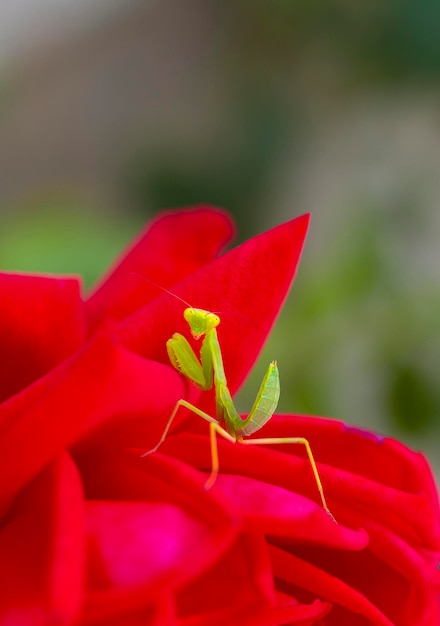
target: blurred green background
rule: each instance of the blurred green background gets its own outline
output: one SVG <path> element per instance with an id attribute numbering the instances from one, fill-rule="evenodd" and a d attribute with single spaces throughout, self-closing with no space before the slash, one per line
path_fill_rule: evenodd
<path id="1" fill-rule="evenodd" d="M 439 339 L 440 115 L 440 4 L 434 0 L 392 0 L 363 3 L 280 0 L 238 0 L 232 4 L 210 0 L 114 1 L 22 0 L 0 10 L 0 261 L 2 269 L 83 274 L 86 286 L 92 283 L 151 215 L 162 209 L 206 202 L 231 210 L 239 227 L 239 241 L 308 210 L 313 214 L 311 229 L 295 285 L 265 350 L 237 400 L 243 412 L 250 407 L 268 360 L 278 359 L 282 381 L 281 411 L 331 416 L 394 436 L 425 452 L 439 473 L 440 392 L 438 382 Z"/>

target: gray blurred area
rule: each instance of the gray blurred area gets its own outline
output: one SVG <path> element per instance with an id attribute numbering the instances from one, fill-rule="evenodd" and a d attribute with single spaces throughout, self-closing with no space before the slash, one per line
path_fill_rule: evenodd
<path id="1" fill-rule="evenodd" d="M 440 417 L 439 360 L 440 106 L 440 4 L 432 0 L 374 1 L 368 3 L 242 0 L 230 4 L 211 0 L 163 1 L 97 0 L 17 0 L 0 6 L 0 263 L 4 269 L 81 273 L 88 286 L 149 217 L 161 209 L 205 202 L 228 208 L 237 220 L 240 240 L 307 211 L 312 211 L 311 229 L 295 286 L 261 358 L 237 401 L 244 412 L 251 404 L 268 359 L 278 359 L 282 383 L 281 410 L 332 416 L 395 436 L 426 452 L 439 472 Z"/>

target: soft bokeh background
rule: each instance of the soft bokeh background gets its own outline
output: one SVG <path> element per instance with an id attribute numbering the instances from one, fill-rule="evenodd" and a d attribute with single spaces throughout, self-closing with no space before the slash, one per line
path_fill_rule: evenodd
<path id="1" fill-rule="evenodd" d="M 207 202 L 229 209 L 235 215 L 241 240 L 308 210 L 313 214 L 312 226 L 295 286 L 270 340 L 238 400 L 241 410 L 249 409 L 268 361 L 277 358 L 282 376 L 281 410 L 332 416 L 397 437 L 424 451 L 440 472 L 439 310 L 440 156 L 440 3 L 435 0 L 371 0 L 367 3 L 315 0 L 237 0 L 231 4 L 211 0 L 17 0 L 0 4 L 0 264 L 2 269 L 81 273 L 89 286 L 149 217 L 162 208 Z"/>

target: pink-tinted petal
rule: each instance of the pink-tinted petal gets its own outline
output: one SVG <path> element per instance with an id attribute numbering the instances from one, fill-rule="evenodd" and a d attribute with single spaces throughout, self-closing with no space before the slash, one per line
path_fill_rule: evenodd
<path id="1" fill-rule="evenodd" d="M 139 502 L 96 501 L 89 503 L 87 511 L 89 540 L 89 585 L 92 590 L 118 590 L 121 594 L 125 591 L 129 595 L 140 595 L 143 603 L 153 600 L 156 593 L 165 587 L 175 587 L 200 569 L 199 560 L 201 556 L 205 560 L 205 553 L 212 540 L 212 531 L 200 521 L 190 516 L 182 509 L 170 503 L 158 502 Z"/>
<path id="2" fill-rule="evenodd" d="M 231 443 L 219 437 L 217 442 L 219 451 L 220 463 L 220 473 L 239 475 L 254 478 L 272 485 L 277 485 L 301 495 L 305 495 L 318 505 L 320 501 L 318 490 L 308 458 L 302 455 L 301 446 L 286 446 L 288 451 L 282 450 L 283 446 L 273 446 L 273 450 L 267 446 L 248 446 Z M 208 430 L 207 424 L 198 418 L 188 423 L 181 423 L 177 429 L 165 441 L 161 447 L 161 452 L 183 460 L 209 474 L 212 464 L 209 437 L 206 431 L 204 435 L 198 434 L 192 434 L 194 430 L 201 429 Z M 326 467 L 319 466 L 319 458 L 318 463 L 325 492 L 331 510 L 333 505 L 332 491 L 327 489 L 326 476 Z"/>
<path id="3" fill-rule="evenodd" d="M 173 291 L 193 306 L 219 312 L 222 320 L 218 332 L 230 389 L 233 394 L 242 382 L 256 358 L 273 324 L 293 280 L 308 227 L 309 215 L 304 215 L 253 238 L 193 273 L 174 287 Z M 164 294 L 123 321 L 120 326 L 120 337 L 126 346 L 145 357 L 167 363 L 166 342 L 173 332 L 177 331 L 189 336 L 189 328 L 183 318 L 184 304 L 168 294 Z M 200 350 L 200 342 L 190 339 L 196 350 Z M 206 393 L 202 402 L 208 397 Z"/>
<path id="4" fill-rule="evenodd" d="M 179 462 L 159 455 L 143 458 L 133 454 L 121 454 L 114 451 L 112 455 L 80 459 L 81 468 L 85 474 L 85 487 L 88 498 L 91 502 L 89 510 L 89 592 L 83 619 L 86 623 L 100 623 L 107 615 L 131 613 L 151 606 L 165 589 L 172 590 L 187 583 L 210 567 L 228 547 L 236 534 L 238 525 L 215 493 L 204 491 L 198 472 Z M 97 497 L 107 498 L 98 502 Z"/>
<path id="5" fill-rule="evenodd" d="M 117 345 L 106 333 L 102 333 L 71 358 L 33 385 L 0 406 L 0 475 L 5 478 L 0 484 L 0 509 L 8 504 L 17 491 L 65 447 L 72 444 L 86 433 L 107 420 L 117 417 L 141 416 L 146 423 L 151 420 L 153 434 L 159 437 L 162 421 L 158 418 L 169 415 L 175 403 L 184 393 L 183 381 L 172 368 L 142 359 Z"/>
<path id="6" fill-rule="evenodd" d="M 159 295 L 161 290 L 156 286 L 142 280 L 142 276 L 165 288 L 169 288 L 215 258 L 234 233 L 233 225 L 228 215 L 222 211 L 206 206 L 201 206 L 190 210 L 184 210 L 165 212 L 152 222 L 132 245 L 120 257 L 103 281 L 96 287 L 86 303 L 87 315 L 91 328 L 107 316 L 117 320 L 122 319 Z"/>
<path id="7" fill-rule="evenodd" d="M 233 506 L 237 508 L 244 520 L 245 527 L 250 531 L 260 532 L 271 536 L 294 537 L 295 542 L 305 541 L 309 543 L 345 550 L 362 550 L 368 545 L 368 535 L 363 529 L 353 530 L 331 520 L 320 504 L 314 502 L 302 496 L 277 486 L 242 476 L 222 474 L 217 479 L 214 489 L 220 490 Z"/>
<path id="8" fill-rule="evenodd" d="M 83 343 L 85 328 L 83 306 L 80 297 L 78 280 L 74 279 L 32 275 L 0 273 L 0 402 L 24 388 L 49 371 L 73 353 Z"/>
<path id="9" fill-rule="evenodd" d="M 84 514 L 82 490 L 80 480 L 73 464 L 67 455 L 62 455 L 29 483 L 16 500 L 0 533 L 0 626 L 46 626 L 50 624 L 70 624 L 77 613 L 83 600 Z"/>

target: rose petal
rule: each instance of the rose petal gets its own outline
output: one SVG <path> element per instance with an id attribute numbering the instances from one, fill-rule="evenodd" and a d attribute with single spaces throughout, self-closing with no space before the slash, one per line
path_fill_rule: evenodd
<path id="1" fill-rule="evenodd" d="M 86 606 L 84 611 L 79 620 L 75 622 L 75 626 L 165 626 L 173 626 L 178 623 L 175 618 L 174 603 L 171 594 L 167 594 L 166 590 L 156 597 L 154 604 L 148 607 L 136 608 L 132 610 L 123 605 L 117 607 L 113 604 L 109 607 L 103 603 L 98 606 L 92 603 Z"/>
<path id="2" fill-rule="evenodd" d="M 224 624 L 242 624 L 251 626 L 282 625 L 290 623 L 312 624 L 329 612 L 330 604 L 317 602 L 303 604 L 291 597 L 276 593 L 274 589 L 273 576 L 267 546 L 262 536 L 255 533 L 245 533 L 240 536 L 230 549 L 213 568 L 179 593 L 177 597 L 181 624 L 188 626 L 202 626 L 206 624 L 217 626 Z"/>
<path id="3" fill-rule="evenodd" d="M 172 368 L 142 359 L 117 345 L 107 334 L 102 333 L 71 358 L 33 385 L 0 406 L 0 475 L 8 478 L 0 483 L 0 504 L 6 507 L 17 491 L 65 447 L 72 444 L 80 437 L 103 422 L 119 415 L 142 417 L 148 424 L 148 419 L 157 420 L 155 433 L 158 438 L 162 427 L 158 417 L 169 415 L 175 403 L 184 393 L 183 381 Z"/>
<path id="4" fill-rule="evenodd" d="M 136 242 L 129 247 L 116 262 L 114 267 L 93 291 L 86 303 L 87 314 L 91 328 L 107 316 L 119 321 L 161 294 L 159 287 L 168 288 L 215 258 L 232 236 L 234 231 L 230 217 L 224 212 L 214 208 L 202 206 L 194 209 L 165 212 L 148 225 Z M 157 283 L 158 287 L 142 280 L 142 276 Z"/>
<path id="5" fill-rule="evenodd" d="M 284 536 L 290 545 L 307 545 L 304 549 L 299 547 L 294 550 L 308 566 L 314 564 L 319 567 L 318 581 L 322 580 L 322 587 L 310 588 L 315 593 L 355 613 L 375 614 L 380 611 L 393 623 L 405 626 L 416 623 L 431 625 L 432 615 L 437 618 L 437 600 L 440 587 L 440 575 L 437 570 L 439 550 L 436 535 L 430 532 L 438 526 L 437 500 L 430 501 L 422 483 L 418 485 L 420 493 L 410 493 L 370 480 L 349 472 L 318 464 L 329 506 L 337 518 L 354 528 L 362 526 L 371 538 L 367 545 L 365 532 L 350 531 L 334 524 L 315 504 L 316 515 L 312 518 L 310 504 L 305 508 L 303 498 L 286 494 L 286 487 L 316 498 L 317 492 L 308 460 L 298 458 L 295 454 L 302 446 L 240 446 L 219 439 L 220 473 L 212 490 L 219 490 L 245 517 L 246 527 L 281 541 Z M 209 473 L 211 465 L 209 437 L 175 432 L 161 447 L 162 453 L 177 456 Z M 417 464 L 420 456 L 406 451 L 399 457 L 400 446 L 396 447 L 391 443 L 390 462 L 409 465 L 413 457 Z M 377 440 L 356 434 L 362 451 L 364 444 L 379 446 L 386 458 L 388 440 Z M 295 423 L 293 417 L 281 416 L 282 433 L 276 429 L 277 415 L 271 434 L 287 435 L 287 426 Z M 348 593 L 344 585 L 354 588 L 353 604 L 345 604 L 337 598 Z M 313 434 L 316 424 L 308 428 L 304 417 L 303 430 L 315 450 Z M 324 588 L 333 588 L 334 577 L 337 595 L 321 595 Z M 246 480 L 243 475 L 251 476 L 269 484 Z M 341 493 L 345 503 L 343 508 L 337 505 Z M 351 556 L 342 550 L 362 550 Z M 208 426 L 199 419 L 199 428 L 206 430 Z M 337 431 L 332 424 L 328 429 L 334 436 Z M 339 437 L 345 436 L 346 430 L 339 428 Z M 354 446 L 353 434 L 349 432 L 349 440 Z M 424 527 L 425 514 L 431 522 Z M 291 521 L 290 536 L 288 526 L 282 522 Z M 368 458 L 375 458 L 373 449 Z M 281 485 L 284 490 L 273 486 Z M 415 481 L 410 488 L 416 488 Z"/>
<path id="6" fill-rule="evenodd" d="M 236 533 L 238 523 L 229 510 L 220 494 L 203 488 L 203 480 L 199 472 L 180 461 L 157 454 L 145 457 L 140 456 L 140 451 L 123 452 L 114 450 L 111 455 L 98 451 L 95 457 L 86 456 L 79 459 L 79 466 L 84 476 L 84 485 L 88 499 L 94 499 L 166 502 L 183 508 L 187 513 L 205 524 L 215 535 L 216 554 L 222 551 Z M 212 557 L 207 555 L 207 564 Z"/>
<path id="7" fill-rule="evenodd" d="M 306 561 L 275 546 L 270 546 L 270 553 L 274 570 L 274 575 L 286 584 L 292 586 L 291 591 L 294 595 L 301 589 L 305 589 L 311 592 L 313 596 L 328 600 L 334 603 L 333 608 L 325 623 L 332 626 L 343 624 L 348 624 L 352 625 L 370 623 L 376 626 L 393 626 L 393 623 L 364 596 L 355 589 L 338 578 L 313 565 Z M 333 554 L 334 559 L 340 559 L 340 552 Z"/>
<path id="8" fill-rule="evenodd" d="M 340 501 L 346 503 L 344 515 L 349 515 L 353 508 L 361 509 L 364 517 L 386 521 L 387 527 L 414 544 L 423 545 L 438 552 L 440 548 L 440 511 L 434 479 L 424 458 L 393 439 L 349 427 L 339 421 L 301 416 L 277 415 L 257 434 L 266 437 L 285 437 L 293 434 L 306 437 L 310 442 L 312 450 L 321 472 L 326 493 L 331 501 L 334 496 L 338 502 L 333 505 L 337 509 Z M 276 450 L 298 454 L 302 452 L 301 446 L 277 446 Z"/>
<path id="9" fill-rule="evenodd" d="M 90 512 L 89 568 L 91 572 L 90 591 L 83 619 L 85 623 L 105 623 L 105 617 L 115 614 L 132 614 L 141 609 L 149 609 L 165 588 L 169 591 L 183 585 L 210 567 L 228 547 L 236 535 L 237 525 L 216 495 L 203 489 L 198 472 L 174 460 L 157 455 L 145 458 L 113 452 L 113 456 L 80 459 L 82 470 L 87 469 L 85 486 L 88 499 L 99 497 L 112 498 L 106 502 L 92 502 Z M 125 501 L 117 501 L 120 496 Z"/>
<path id="10" fill-rule="evenodd" d="M 312 471 L 309 459 L 297 456 L 297 450 L 300 446 L 252 446 L 233 444 L 219 437 L 217 442 L 220 461 L 220 474 L 234 474 L 254 478 L 272 485 L 277 485 L 301 495 L 306 496 L 319 505 L 320 499 L 318 489 Z M 207 424 L 200 419 L 194 422 L 181 423 L 165 441 L 160 448 L 160 452 L 183 460 L 208 473 L 211 471 L 212 464 L 210 443 L 208 435 L 198 435 L 186 432 L 190 428 L 192 432 L 197 429 L 209 430 Z M 326 475 L 326 468 L 318 463 L 325 492 L 331 511 L 334 504 L 332 491 L 327 488 Z"/>
<path id="11" fill-rule="evenodd" d="M 424 560 L 424 549 L 420 550 L 419 546 L 415 549 L 398 536 L 382 525 L 373 522 L 369 520 L 363 521 L 370 538 L 368 549 L 375 559 L 369 568 L 366 562 L 359 564 L 359 573 L 363 572 L 362 581 L 357 584 L 369 598 L 374 598 L 375 604 L 387 612 L 393 623 L 408 626 L 415 624 L 428 626 L 438 623 L 440 616 L 439 598 L 440 590 L 440 573 L 437 568 L 438 562 L 438 553 L 435 560 L 431 559 Z M 379 570 L 385 571 L 386 566 L 388 573 L 386 587 L 380 583 L 373 573 Z"/>
<path id="12" fill-rule="evenodd" d="M 221 491 L 244 518 L 245 528 L 273 536 L 293 537 L 296 543 L 305 541 L 319 545 L 347 550 L 362 550 L 368 545 L 368 534 L 363 530 L 353 530 L 333 521 L 320 505 L 302 496 L 282 488 L 242 476 L 221 474 L 217 478 L 214 489 Z"/>
<path id="13" fill-rule="evenodd" d="M 73 279 L 32 275 L 0 273 L 0 402 L 16 393 L 39 378 L 72 354 L 83 343 L 85 327 L 83 307 L 80 297 L 78 279 Z"/>
<path id="14" fill-rule="evenodd" d="M 71 623 L 80 607 L 83 597 L 83 501 L 81 485 L 77 472 L 67 454 L 61 456 L 38 475 L 23 491 L 16 500 L 0 533 L 0 626 L 45 626 L 51 623 Z"/>
<path id="15" fill-rule="evenodd" d="M 89 583 L 92 589 L 119 587 L 133 592 L 137 586 L 144 586 L 142 593 L 145 598 L 151 599 L 162 586 L 175 585 L 190 576 L 194 567 L 198 570 L 197 560 L 205 551 L 211 535 L 210 530 L 197 520 L 186 515 L 182 509 L 169 503 L 135 502 L 112 502 L 96 501 L 88 503 L 87 514 L 89 538 Z"/>
<path id="16" fill-rule="evenodd" d="M 321 625 L 325 624 L 321 619 L 325 617 L 331 609 L 331 605 L 325 602 L 315 601 L 310 604 L 292 602 L 273 607 L 261 605 L 252 601 L 247 602 L 244 597 L 240 605 L 235 604 L 231 605 L 229 602 L 216 610 L 184 618 L 178 622 L 179 626 L 221 626 L 225 624 L 240 624 L 240 626 L 282 626 L 296 624 L 303 626 Z"/>
<path id="17" fill-rule="evenodd" d="M 440 547 L 439 536 L 440 520 L 437 513 L 437 501 L 431 502 L 421 483 L 419 493 L 411 493 L 384 485 L 347 471 L 321 463 L 317 441 L 304 429 L 300 431 L 309 439 L 318 467 L 328 505 L 337 519 L 354 528 L 361 526 L 360 520 L 368 519 L 379 520 L 390 529 L 413 545 L 424 546 L 426 550 L 433 550 L 437 560 Z M 252 477 L 272 485 L 277 485 L 308 497 L 319 504 L 319 494 L 309 462 L 301 445 L 246 446 L 232 444 L 219 437 L 218 444 L 220 460 L 220 472 Z M 161 452 L 181 459 L 208 473 L 212 465 L 207 425 L 201 420 L 194 420 L 180 423 L 161 447 Z M 269 434 L 285 436 L 288 431 L 271 428 Z M 205 436 L 188 434 L 187 429 L 205 431 Z M 291 432 L 295 421 L 291 419 Z M 263 434 L 269 435 L 266 427 Z M 276 423 L 278 416 L 273 416 Z"/>

